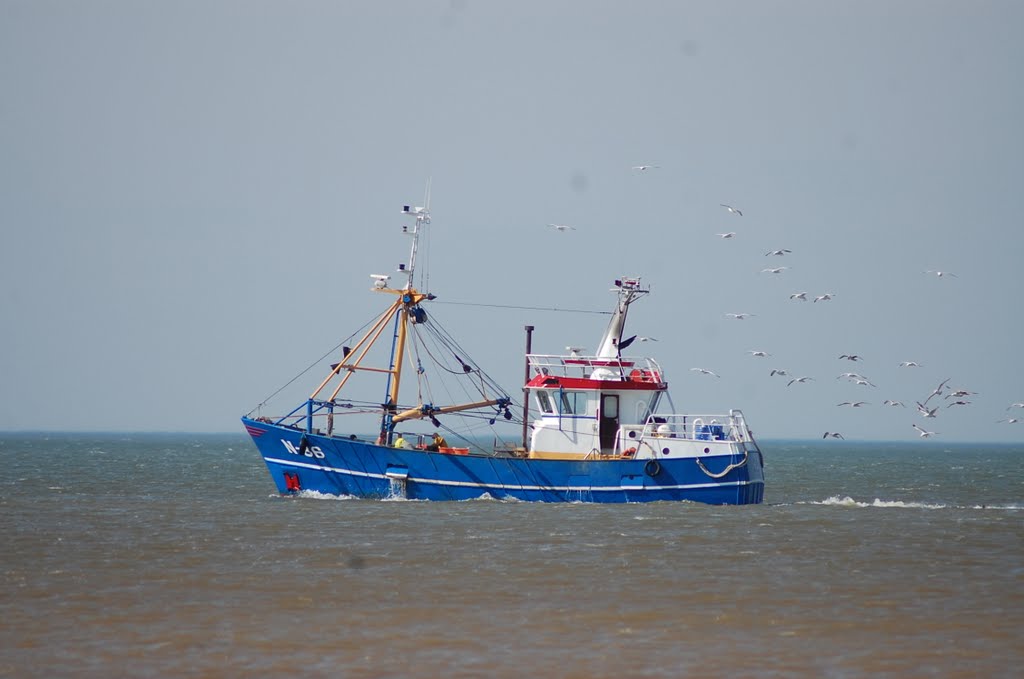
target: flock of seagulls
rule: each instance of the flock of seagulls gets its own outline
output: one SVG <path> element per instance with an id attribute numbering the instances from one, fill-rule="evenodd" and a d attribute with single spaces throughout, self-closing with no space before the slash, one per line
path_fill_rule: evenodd
<path id="1" fill-rule="evenodd" d="M 935 419 L 943 409 L 972 406 L 970 397 L 978 394 L 968 389 L 951 389 L 945 392 L 950 379 L 944 380 L 923 399 L 915 402 L 917 413 L 924 419 Z M 805 383 L 815 380 L 810 376 L 791 377 L 786 369 L 772 368 L 768 376 L 790 377 L 786 387 Z M 854 385 L 877 388 L 875 384 L 863 375 L 852 372 L 844 372 L 835 379 L 847 379 Z M 862 408 L 872 405 L 866 400 L 849 400 L 838 403 L 837 407 Z M 941 278 L 958 278 L 957 274 L 945 270 L 931 269 L 921 273 Z M 790 248 L 775 248 L 764 252 L 765 257 L 782 257 L 793 254 Z M 791 269 L 787 266 L 762 268 L 761 274 L 779 275 Z M 809 302 L 809 291 L 799 291 L 789 295 L 790 301 Z M 832 291 L 811 297 L 812 303 L 832 301 L 836 295 Z M 939 435 L 938 432 L 926 430 L 914 422 L 913 426 L 921 439 Z M 718 204 L 731 215 L 742 217 L 743 211 L 729 203 Z M 881 404 L 893 408 L 906 408 L 904 401 L 893 399 L 884 399 Z M 575 227 L 564 224 L 548 223 L 548 227 L 560 232 L 575 231 Z M 632 166 L 634 172 L 643 173 L 661 166 L 653 164 L 641 164 Z M 753 313 L 725 313 L 728 319 L 741 320 L 757 316 Z M 719 374 L 707 368 L 695 367 L 690 371 L 703 375 L 721 378 Z M 860 354 L 839 354 L 839 359 L 857 363 L 863 359 Z M 760 358 L 772 357 L 772 353 L 762 350 L 747 350 L 750 356 Z M 714 234 L 722 240 L 736 239 L 737 231 L 727 231 Z M 898 363 L 899 368 L 921 368 L 923 364 L 910 360 Z M 826 431 L 822 438 L 845 438 L 840 432 Z M 1014 424 L 1023 418 L 1015 417 L 1006 417 L 996 422 Z M 1024 409 L 1024 401 L 1007 406 L 1007 411 L 1017 408 Z M 652 337 L 637 337 L 637 341 L 658 341 Z M 929 406 L 930 400 L 941 396 L 943 401 Z"/>

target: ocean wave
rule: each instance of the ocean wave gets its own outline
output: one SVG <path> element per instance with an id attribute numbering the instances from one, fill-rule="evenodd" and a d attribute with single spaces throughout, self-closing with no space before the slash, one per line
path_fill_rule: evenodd
<path id="1" fill-rule="evenodd" d="M 855 500 L 849 496 L 832 496 L 822 501 L 812 501 L 804 504 L 812 504 L 830 506 L 855 507 L 900 508 L 941 509 L 947 508 L 949 505 L 937 503 L 911 502 L 896 500 L 884 500 L 877 498 L 870 502 L 866 502 Z"/>

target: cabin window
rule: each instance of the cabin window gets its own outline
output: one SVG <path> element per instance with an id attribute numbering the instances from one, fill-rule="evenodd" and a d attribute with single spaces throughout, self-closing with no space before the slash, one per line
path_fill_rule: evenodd
<path id="1" fill-rule="evenodd" d="M 554 409 L 548 394 L 546 391 L 537 391 L 536 394 L 538 404 L 542 412 L 549 413 L 553 413 Z"/>
<path id="2" fill-rule="evenodd" d="M 564 391 L 560 391 L 560 398 L 561 414 L 565 415 L 578 414 L 582 415 L 588 413 L 588 394 L 580 392 Z"/>

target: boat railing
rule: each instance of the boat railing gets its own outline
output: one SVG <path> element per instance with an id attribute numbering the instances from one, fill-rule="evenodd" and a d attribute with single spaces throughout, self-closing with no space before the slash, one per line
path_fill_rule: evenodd
<path id="1" fill-rule="evenodd" d="M 636 425 L 623 425 L 620 429 L 620 437 L 619 446 L 622 451 L 638 447 L 642 443 L 660 439 L 679 439 L 695 441 L 717 441 L 752 442 L 752 437 L 741 411 L 731 409 L 728 414 L 658 414 L 650 416 L 645 423 Z"/>
<path id="2" fill-rule="evenodd" d="M 532 377 L 539 375 L 555 377 L 574 377 L 591 378 L 597 370 L 609 376 L 617 375 L 623 380 L 655 382 L 664 382 L 664 373 L 659 364 L 653 359 L 648 357 L 628 358 L 611 358 L 594 356 L 570 355 L 552 355 L 528 354 L 527 358 Z"/>

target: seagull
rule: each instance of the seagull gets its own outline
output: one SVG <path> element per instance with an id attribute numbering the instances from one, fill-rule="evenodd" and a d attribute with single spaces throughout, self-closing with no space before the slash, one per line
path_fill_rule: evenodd
<path id="1" fill-rule="evenodd" d="M 941 383 L 940 383 L 936 389 L 925 399 L 924 404 L 927 404 L 932 397 L 941 395 L 942 390 L 950 378 L 948 378 Z"/>
<path id="2" fill-rule="evenodd" d="M 933 274 L 940 278 L 946 276 L 957 277 L 956 274 L 946 271 L 932 270 L 928 270 L 922 273 Z"/>
<path id="3" fill-rule="evenodd" d="M 837 376 L 836 379 L 846 378 L 851 379 L 866 379 L 862 375 L 852 372 L 845 372 Z"/>
<path id="4" fill-rule="evenodd" d="M 772 268 L 767 268 L 763 269 L 760 273 L 764 273 L 779 274 L 790 267 L 782 266 L 784 267 Z"/>
<path id="5" fill-rule="evenodd" d="M 1004 422 L 1012 424 L 1016 423 L 1020 421 L 1019 418 L 1006 418 L 1008 419 L 996 421 L 999 423 Z"/>
<path id="6" fill-rule="evenodd" d="M 837 357 L 840 359 L 845 359 L 856 362 L 856 361 L 861 360 L 862 357 L 858 355 L 850 355 L 844 354 Z"/>
<path id="7" fill-rule="evenodd" d="M 844 439 L 844 438 L 840 433 L 836 432 L 824 432 L 822 439 L 831 437 L 833 438 Z"/>
<path id="8" fill-rule="evenodd" d="M 886 405 L 898 407 L 906 407 L 901 401 L 897 401 L 888 399 L 882 402 Z"/>
<path id="9" fill-rule="evenodd" d="M 928 409 L 923 403 L 917 402 L 917 407 L 918 411 L 923 417 L 928 418 L 934 418 L 938 409 L 938 406 L 932 409 Z"/>
<path id="10" fill-rule="evenodd" d="M 868 405 L 870 403 L 862 401 L 853 402 L 846 401 L 841 403 L 837 404 L 837 406 L 841 406 L 860 407 L 864 405 Z"/>
<path id="11" fill-rule="evenodd" d="M 1012 403 L 1006 410 L 1008 411 L 1013 408 L 1024 408 L 1024 403 Z"/>
<path id="12" fill-rule="evenodd" d="M 633 170 L 640 171 L 645 171 L 649 169 L 660 168 L 660 165 L 638 165 L 632 167 Z"/>
<path id="13" fill-rule="evenodd" d="M 721 206 L 726 208 L 728 212 L 741 216 L 742 216 L 742 212 L 738 209 L 726 204 L 720 204 Z"/>
<path id="14" fill-rule="evenodd" d="M 747 317 L 751 317 L 757 314 L 745 313 L 727 313 L 726 316 L 732 318 L 739 320 L 743 320 Z"/>
<path id="15" fill-rule="evenodd" d="M 911 361 L 904 361 L 899 364 L 899 367 L 922 367 L 917 362 Z"/>
<path id="16" fill-rule="evenodd" d="M 564 232 L 568 230 L 576 230 L 575 227 L 567 225 L 559 224 L 550 224 L 549 222 L 548 226 L 557 230 L 561 232 Z"/>
<path id="17" fill-rule="evenodd" d="M 647 336 L 642 336 L 637 338 L 637 340 L 641 342 L 654 341 L 660 341 L 656 338 Z"/>
<path id="18" fill-rule="evenodd" d="M 968 401 L 958 400 L 947 405 L 947 408 L 958 405 L 969 405 L 972 403 Z"/>
<path id="19" fill-rule="evenodd" d="M 818 296 L 814 298 L 813 302 L 822 301 L 827 301 L 832 300 L 834 293 L 825 293 L 825 294 Z"/>
<path id="20" fill-rule="evenodd" d="M 854 383 L 861 386 L 866 386 L 877 387 L 867 379 L 862 378 L 860 379 L 854 379 Z"/>
<path id="21" fill-rule="evenodd" d="M 932 431 L 927 431 L 921 428 L 917 424 L 912 424 L 913 428 L 919 432 L 921 438 L 927 438 L 937 433 Z"/>
<path id="22" fill-rule="evenodd" d="M 774 369 L 770 371 L 770 376 L 778 375 L 783 376 L 788 376 L 788 372 L 784 369 Z"/>
<path id="23" fill-rule="evenodd" d="M 789 296 L 790 300 L 796 299 L 802 301 L 807 301 L 806 292 L 797 292 L 799 293 L 794 293 Z"/>
<path id="24" fill-rule="evenodd" d="M 804 376 L 792 379 L 787 385 L 788 387 L 794 383 L 803 383 L 814 378 L 810 377 Z"/>
<path id="25" fill-rule="evenodd" d="M 765 256 L 773 255 L 778 256 L 783 256 L 792 252 L 791 250 L 787 249 L 779 249 L 775 250 L 772 250 L 765 253 Z"/>
<path id="26" fill-rule="evenodd" d="M 951 397 L 956 398 L 961 398 L 973 395 L 977 395 L 977 392 L 973 392 L 963 389 L 959 389 L 946 394 L 944 398 L 947 399 Z"/>
<path id="27" fill-rule="evenodd" d="M 689 370 L 693 371 L 698 372 L 702 374 L 711 375 L 717 377 L 721 376 L 710 370 L 705 369 L 701 368 L 692 368 Z"/>
<path id="28" fill-rule="evenodd" d="M 729 232 L 725 233 L 721 233 L 715 234 L 721 237 L 723 239 L 729 239 L 733 238 L 736 234 L 735 232 Z"/>
<path id="29" fill-rule="evenodd" d="M 771 354 L 763 351 L 755 350 L 748 350 L 748 353 L 755 357 L 766 357 L 771 356 Z"/>

